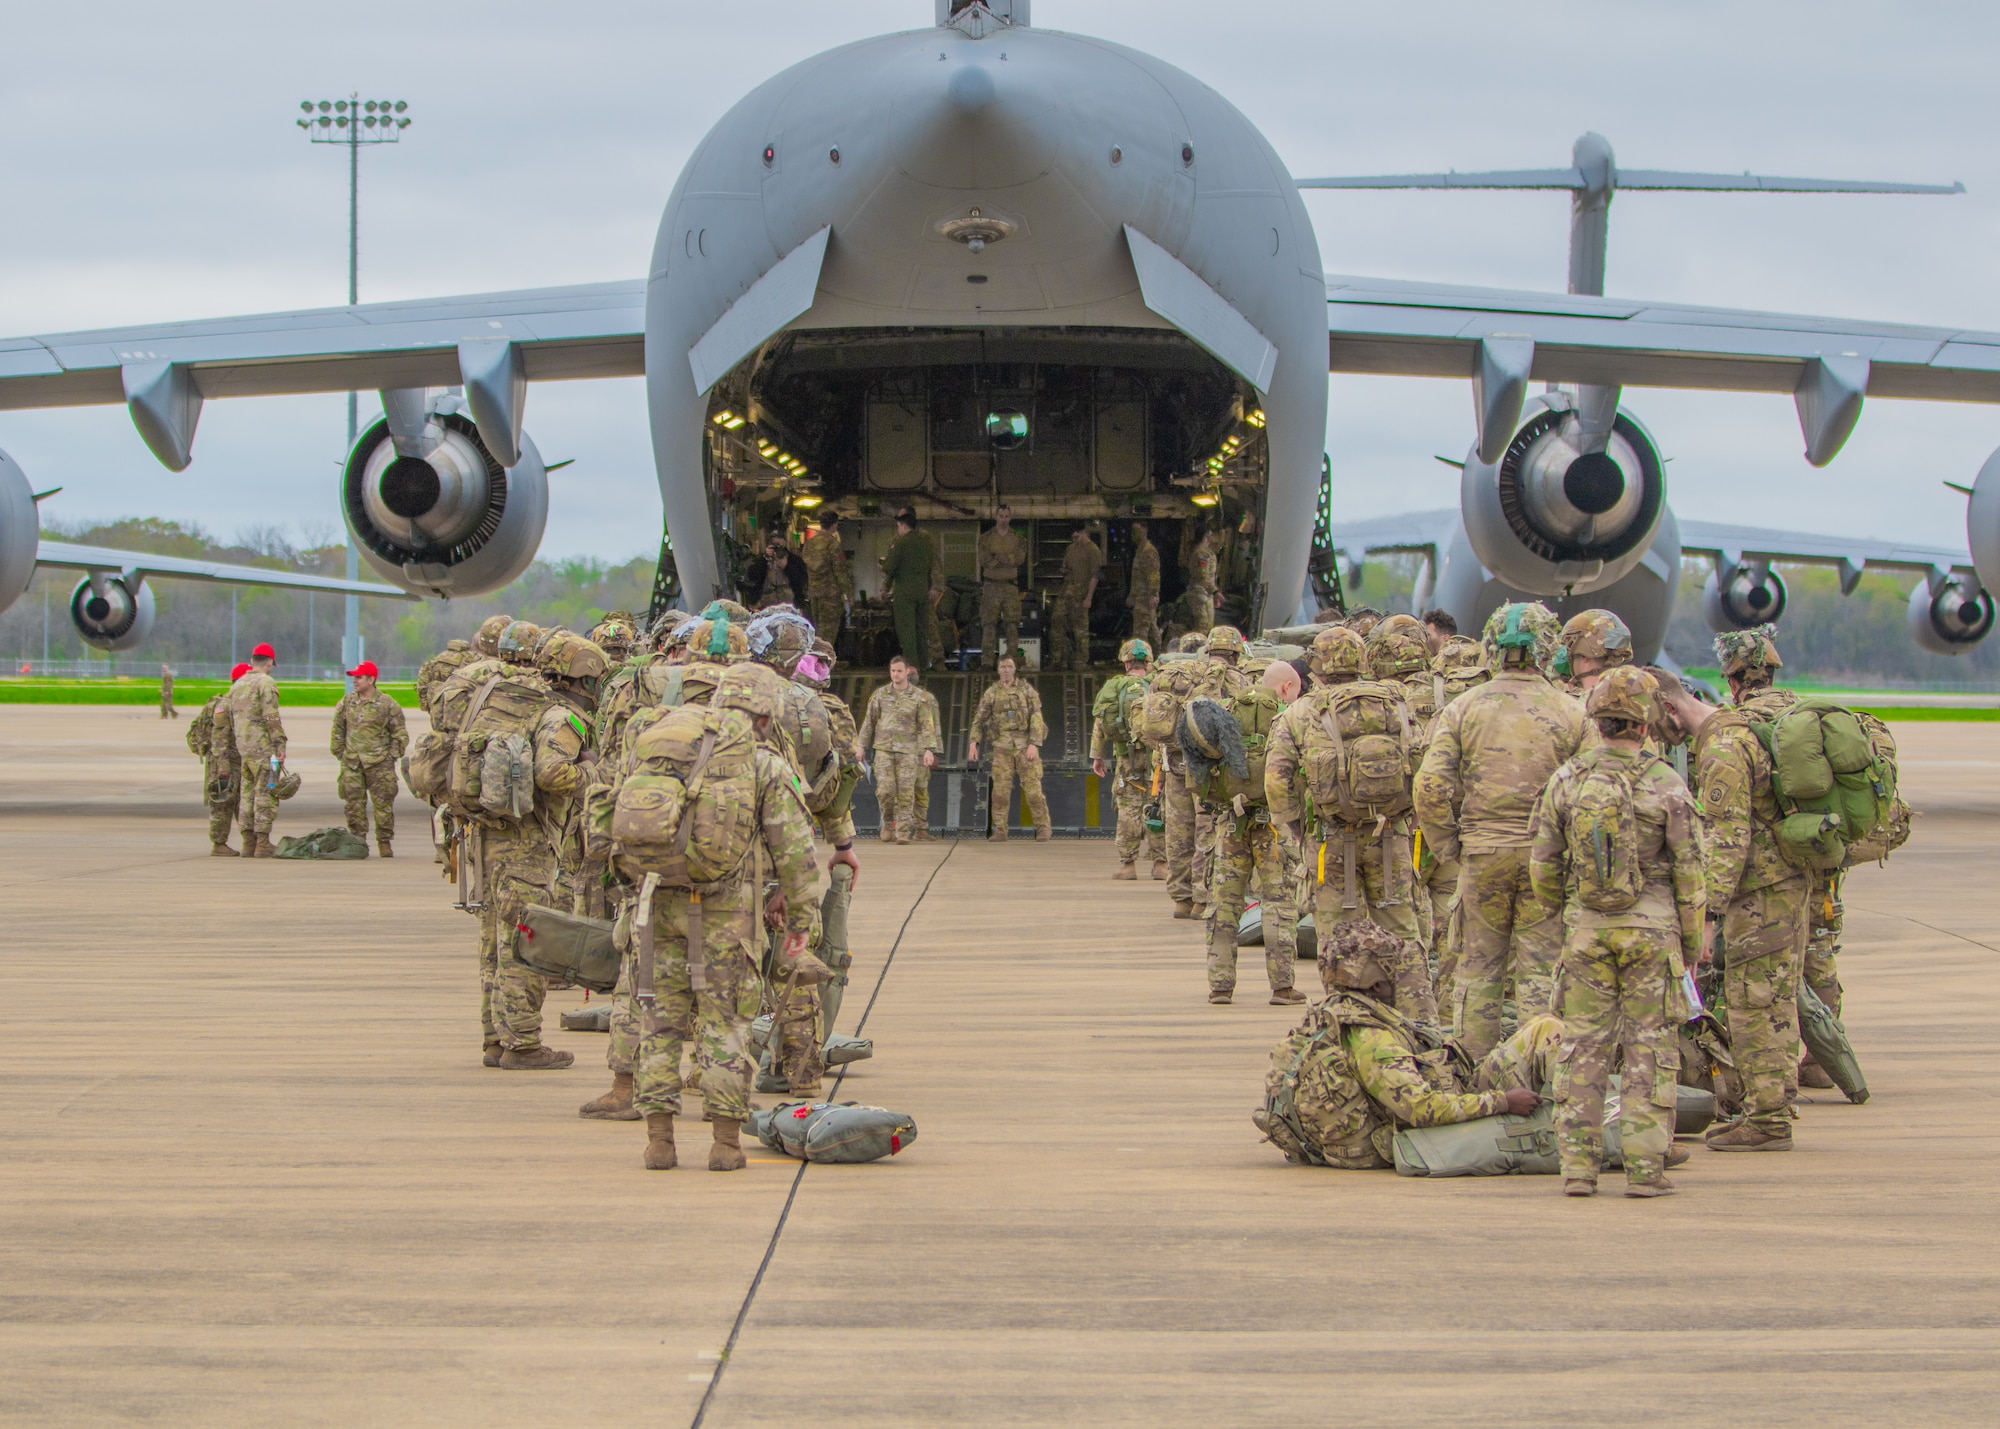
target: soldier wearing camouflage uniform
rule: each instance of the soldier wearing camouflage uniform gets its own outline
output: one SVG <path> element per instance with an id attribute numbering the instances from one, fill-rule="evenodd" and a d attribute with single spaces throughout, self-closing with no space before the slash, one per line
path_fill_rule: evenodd
<path id="1" fill-rule="evenodd" d="M 1630 629 L 1613 611 L 1591 608 L 1572 617 L 1562 627 L 1550 672 L 1555 681 L 1575 698 L 1582 699 L 1604 671 L 1633 664 L 1634 654 Z"/>
<path id="2" fill-rule="evenodd" d="M 373 661 L 365 661 L 347 673 L 354 683 L 336 707 L 331 726 L 330 749 L 340 768 L 336 789 L 343 801 L 346 828 L 365 844 L 369 825 L 369 803 L 374 804 L 374 829 L 380 858 L 391 858 L 395 826 L 396 764 L 409 744 L 406 723 L 401 707 L 377 687 L 378 668 Z"/>
<path id="3" fill-rule="evenodd" d="M 1042 786 L 1041 747 L 1048 735 L 1037 688 L 1018 679 L 1012 655 L 999 661 L 996 682 L 984 690 L 970 726 L 967 760 L 976 765 L 982 742 L 991 747 L 990 840 L 1006 841 L 1011 820 L 1016 777 L 1039 842 L 1052 839 L 1051 819 Z"/>
<path id="4" fill-rule="evenodd" d="M 1152 862 L 1152 878 L 1164 881 L 1168 875 L 1162 833 L 1147 829 L 1145 809 L 1151 797 L 1152 759 L 1150 752 L 1133 737 L 1129 728 L 1114 738 L 1102 715 L 1094 717 L 1090 748 L 1093 772 L 1101 781 L 1110 774 L 1110 761 L 1116 760 L 1116 776 L 1112 794 L 1117 808 L 1116 845 L 1120 865 L 1112 877 L 1129 881 L 1137 880 L 1136 862 L 1143 848 Z M 1125 641 L 1117 651 L 1127 679 L 1143 683 L 1150 677 L 1152 653 L 1147 642 L 1136 637 Z"/>
<path id="5" fill-rule="evenodd" d="M 1090 663 L 1089 617 L 1094 594 L 1105 562 L 1102 554 L 1084 525 L 1077 525 L 1063 556 L 1061 584 L 1052 608 L 1050 669 L 1087 669 Z"/>
<path id="6" fill-rule="evenodd" d="M 1158 612 L 1161 586 L 1161 557 L 1158 548 L 1150 541 L 1146 525 L 1142 522 L 1133 522 L 1130 529 L 1133 546 L 1130 568 L 1128 600 L 1132 615 L 1132 636 L 1152 650 L 1159 646 Z"/>
<path id="7" fill-rule="evenodd" d="M 1503 992 L 1511 980 L 1519 1022 L 1550 1011 L 1561 938 L 1560 910 L 1543 904 L 1528 881 L 1529 820 L 1548 777 L 1582 746 L 1585 720 L 1581 705 L 1550 684 L 1542 670 L 1554 652 L 1558 627 L 1553 613 L 1538 603 L 1504 605 L 1489 618 L 1482 639 L 1495 676 L 1450 703 L 1439 715 L 1412 794 L 1426 842 L 1440 858 L 1457 858 L 1463 863 L 1457 898 L 1459 960 L 1449 1005 L 1456 1036 L 1469 1055 L 1482 1056 L 1501 1040 Z"/>
<path id="8" fill-rule="evenodd" d="M 996 508 L 993 527 L 979 536 L 976 548 L 976 562 L 981 582 L 980 607 L 982 627 L 981 668 L 996 669 L 998 655 L 1015 651 L 1021 611 L 1020 572 L 1028 557 L 1027 543 L 1011 526 L 1011 509 L 1003 503 Z"/>
<path id="9" fill-rule="evenodd" d="M 1787 1099 L 1799 1061 L 1797 994 L 1807 936 L 1811 874 L 1785 861 L 1775 835 L 1783 816 L 1773 786 L 1773 762 L 1753 727 L 1752 714 L 1770 718 L 1787 704 L 1768 689 L 1770 673 L 1781 665 L 1769 626 L 1717 635 L 1715 651 L 1738 706 L 1719 712 L 1682 689 L 1663 691 L 1673 724 L 1689 736 L 1689 753 L 1705 831 L 1707 935 L 1702 962 L 1719 950 L 1723 959 L 1722 1002 L 1727 1014 L 1731 1051 L 1744 1084 L 1743 1119 L 1708 1134 L 1708 1146 L 1722 1151 L 1783 1151 L 1792 1148 L 1793 1128 Z"/>
<path id="10" fill-rule="evenodd" d="M 510 615 L 496 615 L 482 621 L 471 642 L 454 640 L 419 669 L 416 679 L 416 690 L 419 707 L 429 714 L 436 694 L 455 673 L 474 661 L 498 659 L 498 638 L 513 621 Z"/>
<path id="11" fill-rule="evenodd" d="M 841 542 L 839 528 L 841 513 L 829 507 L 820 510 L 818 527 L 805 542 L 800 555 L 808 571 L 807 598 L 811 620 L 820 638 L 831 644 L 838 640 L 848 603 L 855 595 L 851 569 Z"/>
<path id="12" fill-rule="evenodd" d="M 1564 1042 L 1554 1085 L 1565 1192 L 1573 1197 L 1594 1194 L 1603 1157 L 1605 1105 L 1614 1058 L 1622 1068 L 1619 1125 L 1628 1196 L 1651 1197 L 1673 1192 L 1665 1173 L 1674 1129 L 1680 1025 L 1690 1011 L 1682 986 L 1683 972 L 1700 958 L 1705 909 L 1704 875 L 1697 810 L 1684 782 L 1663 759 L 1643 747 L 1655 715 L 1655 681 L 1646 672 L 1628 667 L 1593 673 L 1586 709 L 1601 738 L 1558 769 L 1539 799 L 1531 825 L 1530 878 L 1542 903 L 1563 908 L 1565 936 L 1560 979 Z"/>
<path id="13" fill-rule="evenodd" d="M 234 742 L 234 727 L 229 702 L 230 690 L 224 690 L 211 697 L 190 723 L 186 737 L 188 749 L 203 760 L 203 799 L 208 808 L 212 857 L 240 857 L 239 851 L 228 844 L 228 837 L 237 819 L 241 793 L 241 768 Z M 232 685 L 251 669 L 248 663 L 236 665 L 231 674 Z"/>
<path id="14" fill-rule="evenodd" d="M 249 672 L 235 682 L 228 696 L 233 741 L 239 762 L 241 794 L 238 820 L 244 836 L 244 857 L 273 858 L 277 852 L 270 836 L 278 804 L 276 784 L 287 750 L 277 687 L 272 674 L 276 658 L 274 648 L 262 642 L 253 649 Z"/>
<path id="15" fill-rule="evenodd" d="M 1201 532 L 1191 554 L 1189 576 L 1186 599 L 1193 631 L 1204 634 L 1214 625 L 1219 588 L 1219 538 L 1213 529 L 1206 529 Z"/>
<path id="16" fill-rule="evenodd" d="M 762 1001 L 760 911 L 765 906 L 758 866 L 768 868 L 780 890 L 771 906 L 783 920 L 786 934 L 779 961 L 789 963 L 805 959 L 818 876 L 811 825 L 795 772 L 783 755 L 761 742 L 752 749 L 754 793 L 751 855 L 734 875 L 698 889 L 701 912 L 700 979 L 690 966 L 689 927 L 690 898 L 664 888 L 653 897 L 651 992 L 657 1001 L 646 1021 L 637 1069 L 635 1105 L 645 1117 L 648 1139 L 642 1164 L 656 1171 L 677 1166 L 674 1120 L 682 1111 L 682 1057 L 692 1043 L 705 1113 L 713 1132 L 708 1167 L 712 1171 L 740 1170 L 748 1163 L 740 1145 L 740 1125 L 749 1115 L 753 1063 L 747 1047 L 749 1029 Z M 778 713 L 776 700 L 753 678 L 724 679 L 712 704 L 766 739 Z M 624 772 L 631 773 L 629 741 Z"/>
<path id="17" fill-rule="evenodd" d="M 1198 642 L 1199 658 L 1189 663 L 1190 699 L 1204 697 L 1227 701 L 1253 682 L 1250 676 L 1240 667 L 1249 644 L 1234 626 L 1212 626 Z M 1190 877 L 1195 919 L 1204 918 L 1211 899 L 1212 869 L 1218 841 L 1217 826 L 1218 808 L 1197 796 L 1192 801 L 1194 813 Z"/>
<path id="18" fill-rule="evenodd" d="M 1433 670 L 1426 627 L 1414 617 L 1402 613 L 1385 618 L 1366 638 L 1371 678 L 1400 687 L 1412 718 L 1415 757 L 1419 766 L 1437 716 L 1447 701 L 1444 679 Z M 1435 850 L 1423 845 L 1420 829 L 1412 839 L 1413 900 L 1418 940 L 1434 972 L 1444 962 L 1456 962 L 1449 945 L 1450 911 L 1461 870 L 1458 861 L 1439 857 Z"/>
<path id="19" fill-rule="evenodd" d="M 885 842 L 912 843 L 915 784 L 935 765 L 942 738 L 921 690 L 910 681 L 910 664 L 899 655 L 889 661 L 890 682 L 873 690 L 856 740 L 865 757 L 874 754 L 877 800 L 881 817 L 880 838 Z"/>
<path id="20" fill-rule="evenodd" d="M 929 827 L 931 779 L 926 775 L 915 778 L 912 802 L 911 836 L 912 842 L 931 842 L 936 840 Z M 941 707 L 934 693 L 919 683 L 913 671 L 911 684 L 916 687 L 925 706 L 924 717 L 931 727 L 941 732 L 943 720 Z"/>
<path id="21" fill-rule="evenodd" d="M 1369 708 L 1389 707 L 1391 728 L 1372 731 L 1398 740 L 1405 769 L 1414 772 L 1412 722 L 1399 685 L 1362 679 L 1368 658 L 1365 642 L 1351 629 L 1335 626 L 1316 635 L 1308 657 L 1315 688 L 1290 705 L 1272 730 L 1266 762 L 1266 787 L 1272 815 L 1302 847 L 1314 900 L 1316 931 L 1322 940 L 1346 921 L 1371 921 L 1393 935 L 1396 947 L 1384 954 L 1400 1010 L 1415 1021 L 1435 1021 L 1437 1012 L 1429 968 L 1418 941 L 1412 894 L 1411 844 L 1407 784 L 1397 802 L 1374 814 L 1356 808 L 1344 819 L 1342 802 L 1311 799 L 1312 826 L 1308 828 L 1308 784 L 1317 771 L 1329 771 L 1351 752 L 1336 746 L 1328 724 L 1343 726 Z"/>

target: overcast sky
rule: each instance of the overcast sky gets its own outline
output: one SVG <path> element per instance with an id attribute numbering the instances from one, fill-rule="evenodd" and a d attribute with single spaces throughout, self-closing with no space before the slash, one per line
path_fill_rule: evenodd
<path id="1" fill-rule="evenodd" d="M 363 153 L 361 296 L 371 300 L 640 277 L 674 176 L 707 129 L 752 86 L 790 63 L 854 37 L 931 23 L 931 0 L 701 5 L 655 0 L 345 6 L 228 3 L 40 5 L 1 0 L 0 335 L 323 305 L 345 297 L 345 151 L 309 145 L 293 124 L 301 98 L 406 98 L 415 120 L 400 146 Z M 1967 183 L 1959 199 L 1625 194 L 1613 204 L 1607 289 L 1611 294 L 2000 330 L 2000 160 L 1993 134 L 2000 8 L 1989 4 L 1658 0 L 1552 8 L 1409 0 L 1394 5 L 1037 0 L 1038 24 L 1119 39 L 1184 67 L 1247 111 L 1298 175 L 1562 165 L 1583 130 L 1605 133 L 1626 166 Z M 1785 397 L 1633 390 L 1627 401 L 1663 444 L 1676 509 L 1694 517 L 1963 544 L 1963 500 L 1940 483 L 1969 480 L 2000 440 L 2000 409 L 1876 401 L 1833 468 L 1812 471 Z M 189 471 L 171 475 L 149 456 L 120 408 L 0 413 L 0 441 L 41 485 L 65 486 L 45 509 L 59 519 L 152 515 L 199 522 L 221 536 L 270 522 L 322 539 L 335 533 L 345 399 L 321 396 L 209 403 Z M 1561 290 L 1568 209 L 1562 194 L 1317 194 L 1308 197 L 1327 271 Z M 538 384 L 527 421 L 546 457 L 579 459 L 553 478 L 546 556 L 652 553 L 659 512 L 639 381 Z M 1432 454 L 1462 455 L 1472 431 L 1467 383 L 1346 377 L 1333 380 L 1329 436 L 1343 509 L 1359 517 L 1454 502 L 1456 478 Z"/>

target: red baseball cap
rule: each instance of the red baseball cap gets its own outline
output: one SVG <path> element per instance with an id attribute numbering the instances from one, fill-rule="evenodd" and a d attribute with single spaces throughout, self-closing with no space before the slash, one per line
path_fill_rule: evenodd
<path id="1" fill-rule="evenodd" d="M 253 658 L 266 658 L 275 660 L 277 656 L 275 649 L 268 643 L 260 643 L 253 648 L 252 654 Z"/>
<path id="2" fill-rule="evenodd" d="M 247 662 L 240 662 L 231 669 L 230 676 L 232 683 L 250 671 L 251 667 Z"/>
<path id="3" fill-rule="evenodd" d="M 347 675 L 351 677 L 362 677 L 375 678 L 379 676 L 378 666 L 371 660 L 364 660 L 355 667 L 346 671 Z"/>

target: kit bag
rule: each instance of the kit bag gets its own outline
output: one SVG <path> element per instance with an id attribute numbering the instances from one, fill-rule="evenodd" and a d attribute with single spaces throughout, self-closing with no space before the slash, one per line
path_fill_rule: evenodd
<path id="1" fill-rule="evenodd" d="M 1798 1019 L 1801 1039 L 1818 1064 L 1852 1103 L 1866 1103 L 1870 1093 L 1842 1022 L 1820 999 L 1808 985 L 1800 984 L 1798 1000 Z"/>
<path id="2" fill-rule="evenodd" d="M 1611 913 L 1630 911 L 1644 891 L 1645 877 L 1638 848 L 1631 761 L 1607 755 L 1600 747 L 1579 757 L 1570 787 L 1572 796 L 1566 833 L 1568 858 L 1579 901 L 1588 910 Z"/>
<path id="3" fill-rule="evenodd" d="M 305 835 L 284 837 L 279 840 L 275 857 L 283 859 L 308 860 L 360 860 L 368 858 L 368 845 L 343 827 L 325 827 Z"/>
<path id="4" fill-rule="evenodd" d="M 1373 1133 L 1387 1124 L 1355 1076 L 1343 1039 L 1345 1025 L 1363 1014 L 1347 999 L 1335 996 L 1311 1008 L 1301 1025 L 1274 1046 L 1266 1079 L 1265 1104 L 1252 1114 L 1253 1123 L 1291 1162 L 1342 1169 L 1376 1169 L 1388 1164 L 1377 1149 Z"/>
<path id="5" fill-rule="evenodd" d="M 769 1110 L 752 1114 L 751 1127 L 765 1146 L 804 1161 L 830 1163 L 865 1163 L 896 1155 L 916 1139 L 917 1129 L 912 1117 L 883 1108 L 855 1103 L 781 1102 Z"/>
<path id="6" fill-rule="evenodd" d="M 1322 814 L 1333 813 L 1341 823 L 1350 825 L 1400 816 L 1411 809 L 1410 784 L 1413 737 L 1407 708 L 1396 687 L 1365 681 L 1334 687 L 1329 697 L 1315 696 L 1315 708 L 1301 726 L 1302 764 L 1309 794 Z"/>
<path id="7" fill-rule="evenodd" d="M 1152 748 L 1167 748 L 1174 740 L 1181 706 L 1193 693 L 1194 672 L 1187 662 L 1165 663 L 1148 683 L 1142 699 L 1137 704 L 1132 730 L 1138 741 Z"/>
<path id="8" fill-rule="evenodd" d="M 514 956 L 523 964 L 553 981 L 571 983 L 599 993 L 611 993 L 616 987 L 621 959 L 613 944 L 614 923 L 537 905 L 528 905 L 515 929 Z"/>
<path id="9" fill-rule="evenodd" d="M 535 725 L 550 697 L 545 687 L 498 674 L 482 684 L 472 698 L 463 725 L 453 737 L 447 788 L 447 803 L 459 816 L 523 824 L 533 816 L 535 802 L 533 736 Z"/>
<path id="10" fill-rule="evenodd" d="M 619 786 L 611 813 L 611 847 L 619 872 L 634 883 L 655 872 L 669 888 L 716 883 L 734 874 L 744 863 L 757 836 L 757 796 L 752 725 L 743 712 L 684 704 L 645 725 L 632 738 L 631 770 Z"/>
<path id="11" fill-rule="evenodd" d="M 1206 702 L 1217 706 L 1234 722 L 1240 744 L 1243 769 L 1240 773 L 1231 757 L 1236 751 L 1208 740 L 1194 715 L 1194 701 L 1182 707 L 1181 716 L 1183 748 L 1198 750 L 1204 761 L 1212 764 L 1208 778 L 1196 792 L 1201 797 L 1215 803 L 1232 803 L 1239 797 L 1248 805 L 1262 806 L 1268 804 L 1265 776 L 1270 731 L 1285 708 L 1273 690 L 1261 684 L 1253 684 Z"/>
<path id="12" fill-rule="evenodd" d="M 1894 818 L 1898 797 L 1893 740 L 1886 740 L 1886 753 L 1856 713 L 1823 697 L 1806 697 L 1768 719 L 1752 718 L 1751 726 L 1771 757 L 1774 793 L 1783 816 L 1775 835 L 1780 854 L 1794 866 L 1820 871 L 1839 869 L 1848 862 L 1850 845 L 1865 844 Z"/>
<path id="13" fill-rule="evenodd" d="M 1528 1116 L 1500 1114 L 1442 1126 L 1400 1129 L 1394 1137 L 1394 1164 L 1398 1175 L 1434 1177 L 1557 1174 L 1561 1167 L 1551 1103 L 1545 1102 Z M 1607 1135 L 1606 1157 L 1609 1165 L 1610 1147 Z"/>

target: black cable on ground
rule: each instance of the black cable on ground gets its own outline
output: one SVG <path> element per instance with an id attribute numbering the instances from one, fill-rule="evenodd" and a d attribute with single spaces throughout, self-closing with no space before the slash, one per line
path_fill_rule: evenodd
<path id="1" fill-rule="evenodd" d="M 691 1423 L 691 1429 L 701 1429 L 706 1414 L 715 1396 L 747 1317 L 775 1254 L 809 1163 L 801 1162 L 798 1168 L 762 1259 L 737 1313 L 721 1355 Z M 925 882 L 901 924 L 856 1027 L 856 1036 L 862 1031 L 875 1004 L 907 929 L 943 867 L 957 847 L 958 839 L 953 839 Z M 835 1075 L 829 1101 L 837 1094 L 849 1064 L 844 1064 Z M 774 1019 L 773 1036 L 777 1033 Z"/>

